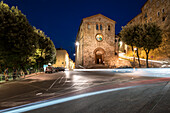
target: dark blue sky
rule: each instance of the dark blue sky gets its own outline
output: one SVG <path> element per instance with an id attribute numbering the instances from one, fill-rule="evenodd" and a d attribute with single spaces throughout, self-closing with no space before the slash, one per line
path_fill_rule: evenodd
<path id="1" fill-rule="evenodd" d="M 8 4 L 10 7 L 13 6 L 18 6 L 18 7 L 27 17 L 31 25 L 34 26 L 38 29 L 40 29 L 44 31 L 46 35 L 50 37 L 53 41 L 55 45 L 56 49 L 61 47 L 67 50 L 71 58 L 73 59 L 74 47 L 77 32 L 82 19 L 86 17 L 94 15 L 100 13 L 112 19 L 117 22 L 116 25 L 116 34 L 120 32 L 121 28 L 121 26 L 123 26 L 134 17 L 141 12 L 140 11 L 140 10 L 143 5 L 147 0 L 4 0 L 4 2 Z"/>

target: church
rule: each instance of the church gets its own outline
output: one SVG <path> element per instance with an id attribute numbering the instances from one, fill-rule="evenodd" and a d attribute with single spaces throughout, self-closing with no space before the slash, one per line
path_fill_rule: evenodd
<path id="1" fill-rule="evenodd" d="M 88 68 L 103 67 L 111 68 L 115 67 L 116 64 L 118 60 L 118 39 L 115 38 L 115 26 L 116 22 L 113 20 L 101 14 L 97 14 L 89 17 L 83 18 L 79 27 L 79 29 L 76 37 L 75 60 L 76 68 Z"/>

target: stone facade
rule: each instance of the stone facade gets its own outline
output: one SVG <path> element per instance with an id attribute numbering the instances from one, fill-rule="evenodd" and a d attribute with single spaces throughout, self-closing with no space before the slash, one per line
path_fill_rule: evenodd
<path id="1" fill-rule="evenodd" d="M 91 16 L 83 19 L 79 28 L 76 39 L 76 57 L 75 59 L 76 67 L 82 66 L 86 68 L 90 68 L 97 64 L 109 66 L 114 66 L 118 58 L 118 42 L 116 38 L 115 37 L 115 23 L 117 23 L 109 18 L 108 18 L 101 14 L 96 14 L 98 15 Z"/>
<path id="2" fill-rule="evenodd" d="M 66 50 L 60 48 L 56 50 L 56 61 L 54 65 L 53 63 L 53 67 L 63 67 L 67 69 L 74 69 L 75 68 L 75 64 L 69 57 L 69 55 Z"/>
<path id="3" fill-rule="evenodd" d="M 165 29 L 169 28 L 167 27 L 168 25 L 170 29 L 170 4 L 170 0 L 148 0 L 143 6 L 141 9 L 141 13 L 139 14 L 130 21 L 129 20 L 128 24 L 134 24 L 143 23 L 154 22 L 156 23 L 161 27 Z"/>
<path id="4" fill-rule="evenodd" d="M 141 13 L 139 14 L 130 21 L 129 20 L 128 24 L 137 24 L 142 23 L 142 24 L 150 22 L 154 22 L 155 23 L 162 28 L 163 32 L 164 32 L 162 45 L 160 46 L 163 46 L 155 50 L 150 53 L 151 54 L 155 56 L 157 56 L 158 52 L 163 58 L 170 58 L 170 0 L 148 0 L 143 6 L 141 9 Z"/>

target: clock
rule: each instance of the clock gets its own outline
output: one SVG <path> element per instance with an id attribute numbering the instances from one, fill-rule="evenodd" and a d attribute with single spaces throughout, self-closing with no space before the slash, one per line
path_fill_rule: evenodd
<path id="1" fill-rule="evenodd" d="M 103 36 L 101 34 L 97 34 L 96 36 L 96 40 L 100 42 L 103 40 Z"/>

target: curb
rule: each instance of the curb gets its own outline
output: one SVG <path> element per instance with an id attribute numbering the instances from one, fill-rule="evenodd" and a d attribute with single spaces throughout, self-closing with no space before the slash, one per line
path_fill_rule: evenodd
<path id="1" fill-rule="evenodd" d="M 4 80 L 0 81 L 0 85 L 1 84 L 12 82 L 15 82 L 20 80 L 24 80 L 26 78 L 27 78 L 38 75 L 43 74 L 45 73 L 43 72 L 36 72 L 38 73 L 33 73 L 29 75 L 25 75 L 25 77 L 23 79 L 23 76 L 20 77 L 22 78 L 16 78 L 16 80 L 11 79 L 11 80 L 6 81 Z M 3 74 L 2 73 L 2 75 L 3 75 Z"/>

